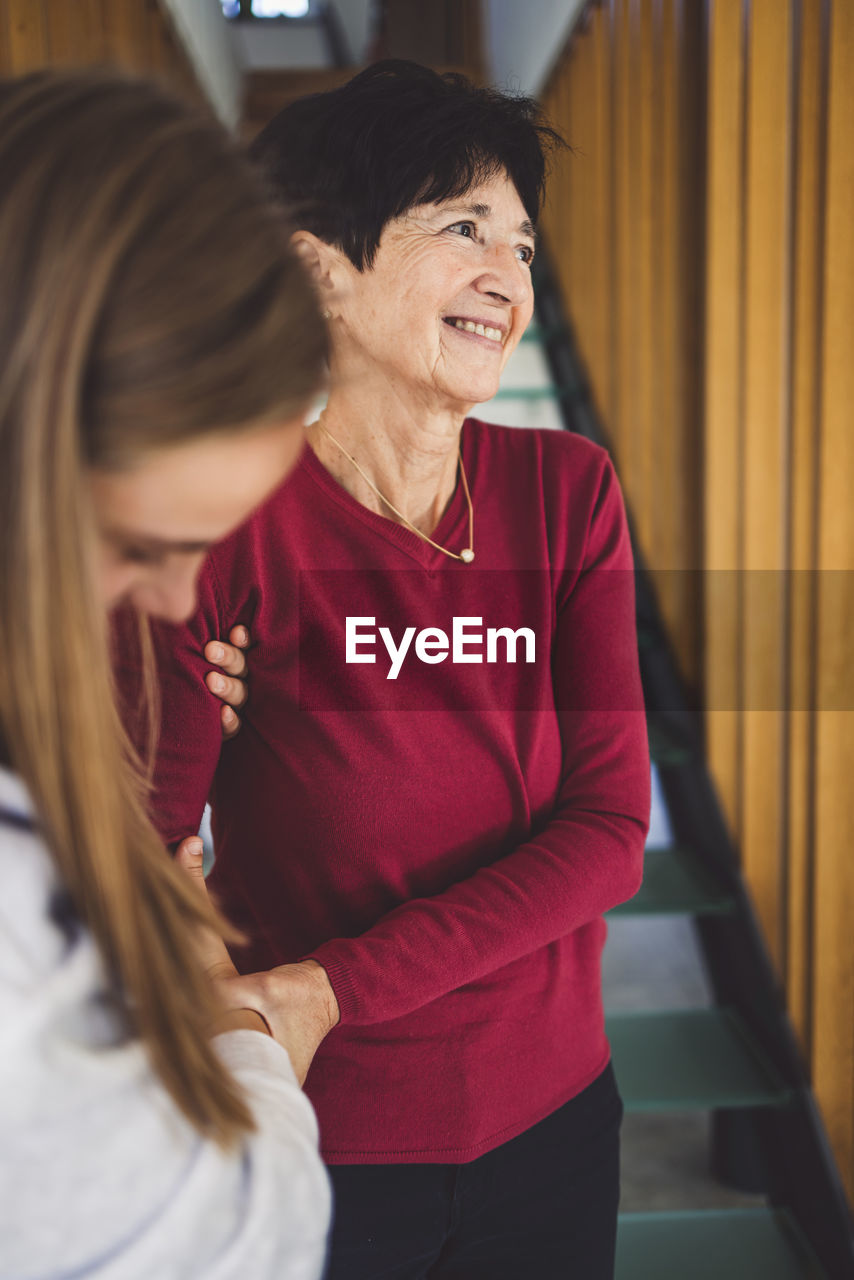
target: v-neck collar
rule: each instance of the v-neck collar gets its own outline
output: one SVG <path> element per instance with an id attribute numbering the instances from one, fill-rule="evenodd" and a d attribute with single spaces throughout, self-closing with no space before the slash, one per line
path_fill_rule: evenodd
<path id="1" fill-rule="evenodd" d="M 434 571 L 443 565 L 465 569 L 469 566 L 442 553 L 405 526 L 364 506 L 337 481 L 319 459 L 310 444 L 306 443 L 301 464 L 311 478 L 330 498 L 351 515 L 424 568 Z M 446 509 L 431 535 L 433 541 L 456 552 L 468 546 L 468 507 L 462 482 L 458 475 L 453 493 Z M 463 424 L 460 440 L 461 453 L 474 503 L 474 483 L 470 467 L 472 451 L 468 418 Z M 475 538 L 477 533 L 477 513 L 475 509 Z"/>

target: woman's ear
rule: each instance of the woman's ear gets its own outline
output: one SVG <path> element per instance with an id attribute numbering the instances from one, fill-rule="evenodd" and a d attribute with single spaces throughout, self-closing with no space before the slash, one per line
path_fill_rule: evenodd
<path id="1" fill-rule="evenodd" d="M 340 250 L 324 241 L 309 231 L 300 229 L 294 232 L 291 237 L 291 244 L 310 274 L 318 294 L 318 299 L 326 319 L 331 318 L 337 300 L 345 287 L 346 269 L 345 263 L 350 263 Z"/>

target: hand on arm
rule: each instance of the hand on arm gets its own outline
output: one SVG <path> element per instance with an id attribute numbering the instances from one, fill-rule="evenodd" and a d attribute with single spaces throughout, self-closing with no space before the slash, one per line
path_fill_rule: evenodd
<path id="1" fill-rule="evenodd" d="M 318 1046 L 339 1019 L 338 1005 L 325 971 L 319 963 L 309 960 L 250 975 L 239 975 L 221 938 L 213 932 L 207 932 L 199 939 L 198 948 L 201 961 L 224 1007 L 224 1011 L 212 1030 L 213 1035 L 236 1029 L 260 1030 L 272 1035 L 287 1051 L 299 1083 L 303 1084 Z M 175 859 L 197 884 L 200 894 L 208 895 L 202 869 L 202 845 L 198 837 L 189 837 L 180 844 Z"/>
<path id="2" fill-rule="evenodd" d="M 248 670 L 245 652 L 251 646 L 248 630 L 242 626 L 235 626 L 229 634 L 228 643 L 216 640 L 208 642 L 204 651 L 207 661 L 218 666 L 221 671 L 208 673 L 205 679 L 208 688 L 223 704 L 220 711 L 222 738 L 226 742 L 240 731 L 241 721 L 237 712 L 245 704 L 248 694 L 247 678 Z"/>

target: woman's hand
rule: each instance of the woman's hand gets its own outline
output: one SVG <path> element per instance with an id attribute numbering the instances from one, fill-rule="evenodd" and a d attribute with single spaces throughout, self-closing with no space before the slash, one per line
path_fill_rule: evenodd
<path id="1" fill-rule="evenodd" d="M 340 1018 L 337 1001 L 324 969 L 313 960 L 280 966 L 271 970 L 248 975 L 239 975 L 221 938 L 210 930 L 199 939 L 200 959 L 228 1013 L 225 1026 L 217 1027 L 217 1031 L 255 1025 L 260 1031 L 265 1023 L 271 1034 L 287 1051 L 299 1083 L 303 1084 L 318 1046 Z M 198 885 L 199 892 L 207 895 L 202 866 L 202 841 L 197 837 L 187 837 L 176 850 L 176 860 Z M 234 1022 L 237 1013 L 249 1016 Z"/>
<path id="2" fill-rule="evenodd" d="M 241 724 L 237 711 L 245 704 L 248 694 L 247 680 L 248 670 L 245 653 L 251 642 L 246 627 L 236 626 L 230 631 L 228 643 L 219 640 L 208 642 L 204 651 L 206 659 L 220 668 L 219 672 L 209 672 L 205 678 L 208 689 L 222 701 L 221 714 L 221 728 L 223 740 L 231 739 L 239 731 Z"/>
<path id="3" fill-rule="evenodd" d="M 229 998 L 237 1007 L 249 1007 L 261 1013 L 276 1040 L 286 1048 L 299 1083 L 303 1084 L 316 1051 L 328 1032 L 338 1023 L 340 1015 L 337 1001 L 324 968 L 312 959 L 298 963 L 282 965 L 271 970 L 234 978 L 228 982 Z"/>

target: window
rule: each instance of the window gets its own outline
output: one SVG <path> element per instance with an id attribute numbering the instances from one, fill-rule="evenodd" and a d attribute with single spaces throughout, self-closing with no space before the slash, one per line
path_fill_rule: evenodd
<path id="1" fill-rule="evenodd" d="M 241 0 L 222 0 L 223 15 L 229 20 L 244 16 L 264 19 L 281 17 L 290 18 L 308 17 L 310 10 L 310 0 L 251 0 L 251 4 L 246 0 L 241 5 Z"/>

